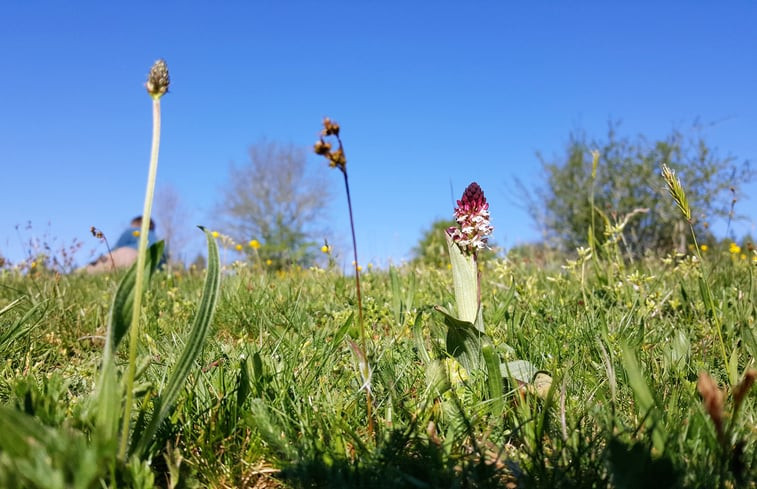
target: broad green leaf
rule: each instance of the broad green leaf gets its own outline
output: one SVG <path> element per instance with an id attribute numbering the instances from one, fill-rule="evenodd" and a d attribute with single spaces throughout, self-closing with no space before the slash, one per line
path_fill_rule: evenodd
<path id="1" fill-rule="evenodd" d="M 111 441 L 116 439 L 118 431 L 118 425 L 121 413 L 121 391 L 114 360 L 112 354 L 106 354 L 104 357 L 96 392 L 96 404 L 95 423 L 97 427 L 97 436 L 104 441 Z"/>
<path id="2" fill-rule="evenodd" d="M 489 395 L 493 405 L 493 411 L 495 415 L 501 415 L 504 409 L 503 390 L 503 386 L 502 377 L 500 371 L 500 361 L 499 357 L 495 352 L 493 346 L 489 343 L 482 346 L 482 353 L 487 369 L 487 381 L 489 389 Z"/>
<path id="3" fill-rule="evenodd" d="M 106 343 L 106 353 L 114 352 L 125 335 L 131 323 L 132 313 L 132 307 L 134 299 L 134 289 L 136 282 L 136 274 L 137 265 L 135 262 L 122 279 L 118 287 L 111 306 Z M 164 243 L 160 241 L 148 247 L 145 265 L 145 281 L 147 284 L 157 268 L 163 253 Z"/>
<path id="4" fill-rule="evenodd" d="M 646 419 L 646 423 L 652 430 L 652 439 L 654 448 L 660 453 L 664 453 L 664 438 L 660 421 L 657 405 L 652 393 L 643 377 L 640 367 L 634 354 L 627 345 L 623 345 L 621 351 L 623 365 L 627 375 L 629 383 L 637 402 L 639 414 Z"/>
<path id="5" fill-rule="evenodd" d="M 470 322 L 460 320 L 451 315 L 443 307 L 437 306 L 434 309 L 443 314 L 445 323 L 447 327 L 447 332 L 446 343 L 447 353 L 457 359 L 464 368 L 469 372 L 476 370 L 481 370 L 485 368 L 482 352 L 482 346 L 490 341 L 489 337 L 484 333 L 478 329 Z"/>
<path id="6" fill-rule="evenodd" d="M 12 456 L 25 457 L 29 455 L 32 450 L 36 446 L 50 447 L 54 440 L 54 432 L 45 426 L 32 416 L 7 406 L 0 406 L 0 441 L 0 453 L 6 452 Z"/>
<path id="7" fill-rule="evenodd" d="M 453 283 L 457 307 L 458 317 L 460 320 L 475 324 L 479 309 L 478 273 L 475 258 L 471 255 L 464 255 L 449 235 L 445 233 L 449 252 L 453 278 Z"/>
<path id="8" fill-rule="evenodd" d="M 204 288 L 199 307 L 186 345 L 163 391 L 156 401 L 152 417 L 143 433 L 135 433 L 135 437 L 131 452 L 137 454 L 143 452 L 148 446 L 160 425 L 173 408 L 175 402 L 183 387 L 185 382 L 202 350 L 214 314 L 220 291 L 220 260 L 217 244 L 210 231 L 200 227 L 205 232 L 208 245 L 208 260 Z"/>
<path id="9" fill-rule="evenodd" d="M 439 360 L 435 360 L 425 364 L 425 374 L 427 390 L 426 391 L 429 398 L 432 399 L 440 396 L 451 388 L 449 376 L 446 371 L 444 364 Z"/>
<path id="10" fill-rule="evenodd" d="M 530 362 L 525 360 L 516 360 L 509 362 L 500 364 L 500 368 L 501 376 L 508 379 L 513 379 L 520 383 L 527 384 L 535 377 L 539 370 Z"/>
<path id="11" fill-rule="evenodd" d="M 134 299 L 134 290 L 136 282 L 137 263 L 134 263 L 120 281 L 113 299 L 111 307 L 101 370 L 96 392 L 96 424 L 98 428 L 98 435 L 101 440 L 112 440 L 116 437 L 121 409 L 121 393 L 119 389 L 119 382 L 114 359 L 115 352 L 130 326 Z M 152 245 L 148 248 L 145 266 L 145 284 L 148 283 L 155 271 L 163 253 L 164 242 L 160 241 Z"/>

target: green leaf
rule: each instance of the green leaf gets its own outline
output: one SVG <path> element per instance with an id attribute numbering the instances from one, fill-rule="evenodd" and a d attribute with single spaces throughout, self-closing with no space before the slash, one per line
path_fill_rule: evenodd
<path id="1" fill-rule="evenodd" d="M 493 411 L 495 415 L 501 415 L 504 409 L 503 392 L 503 386 L 502 377 L 500 373 L 500 361 L 499 357 L 495 352 L 493 346 L 489 343 L 482 346 L 482 353 L 487 369 L 487 381 L 489 389 L 489 395 L 493 405 Z"/>
<path id="2" fill-rule="evenodd" d="M 237 397 L 236 402 L 237 408 L 241 407 L 250 395 L 251 391 L 251 381 L 246 358 L 243 358 L 240 362 L 239 373 L 237 381 Z"/>
<path id="3" fill-rule="evenodd" d="M 479 309 L 479 290 L 478 273 L 475 258 L 471 255 L 464 255 L 449 235 L 445 233 L 449 252 L 453 278 L 453 283 L 457 307 L 458 316 L 460 320 L 475 324 Z"/>
<path id="4" fill-rule="evenodd" d="M 54 440 L 54 432 L 45 426 L 32 416 L 7 406 L 0 406 L 0 441 L 0 453 L 6 452 L 12 456 L 27 457 L 36 446 L 44 446 L 48 452 Z"/>
<path id="5" fill-rule="evenodd" d="M 646 419 L 646 425 L 652 429 L 652 434 L 653 446 L 659 453 L 663 453 L 665 446 L 662 428 L 660 421 L 660 414 L 655 400 L 652 393 L 643 377 L 641 370 L 634 354 L 627 345 L 623 345 L 621 351 L 623 365 L 627 375 L 630 386 L 636 398 L 639 414 Z"/>
<path id="6" fill-rule="evenodd" d="M 132 314 L 132 308 L 134 300 L 134 289 L 136 282 L 137 263 L 134 263 L 122 279 L 118 287 L 111 306 L 106 343 L 106 354 L 114 352 L 127 332 L 131 324 Z M 148 283 L 157 268 L 163 253 L 164 241 L 159 241 L 148 248 L 145 265 L 145 283 Z"/>
<path id="7" fill-rule="evenodd" d="M 15 341 L 34 327 L 42 319 L 41 315 L 34 323 L 29 322 L 37 311 L 46 301 L 42 301 L 35 304 L 20 318 L 13 323 L 6 331 L 0 331 L 0 352 L 5 352 Z M 9 304 L 0 311 L 0 315 L 5 313 L 20 303 L 22 299 L 19 298 Z"/>
<path id="8" fill-rule="evenodd" d="M 106 336 L 106 341 L 100 375 L 96 391 L 96 407 L 95 420 L 97 428 L 97 435 L 102 440 L 114 440 L 117 434 L 118 426 L 121 410 L 121 398 L 117 371 L 114 358 L 115 352 L 131 324 L 131 320 L 138 263 L 134 263 L 120 281 L 112 302 Z M 148 247 L 145 266 L 145 284 L 147 284 L 156 270 L 163 253 L 164 243 L 160 241 Z"/>
<path id="9" fill-rule="evenodd" d="M 508 379 L 512 379 L 524 384 L 528 384 L 536 375 L 538 373 L 538 369 L 531 363 L 525 360 L 516 360 L 505 363 L 501 363 L 500 368 L 501 376 Z"/>
<path id="10" fill-rule="evenodd" d="M 250 413 L 250 418 L 251 424 L 257 428 L 262 438 L 276 453 L 282 460 L 289 461 L 294 460 L 296 455 L 292 446 L 283 436 L 283 430 L 271 415 L 265 403 L 262 399 L 257 398 L 251 400 Z"/>
<path id="11" fill-rule="evenodd" d="M 491 343 L 489 338 L 485 333 L 478 329 L 470 322 L 460 320 L 449 314 L 445 309 L 440 306 L 435 306 L 435 310 L 443 314 L 445 323 L 448 329 L 447 331 L 446 344 L 447 353 L 457 359 L 464 368 L 469 372 L 476 370 L 482 370 L 485 366 L 482 351 L 483 344 Z"/>
<path id="12" fill-rule="evenodd" d="M 131 453 L 136 454 L 144 451 L 148 446 L 160 425 L 165 418 L 172 410 L 175 402 L 201 351 L 207 336 L 219 296 L 220 286 L 220 260 L 217 244 L 210 231 L 200 227 L 205 232 L 208 245 L 208 260 L 205 283 L 201 300 L 190 334 L 182 354 L 163 391 L 156 401 L 152 417 L 143 433 L 135 433 Z"/>
<path id="13" fill-rule="evenodd" d="M 425 339 L 423 333 L 423 311 L 419 311 L 416 316 L 412 329 L 415 347 L 418 354 L 421 359 L 425 364 L 429 364 L 431 362 L 431 358 L 425 345 Z"/>
<path id="14" fill-rule="evenodd" d="M 402 302 L 400 280 L 396 268 L 390 266 L 389 272 L 391 288 L 391 298 L 392 310 L 396 324 L 401 325 L 403 318 Z"/>

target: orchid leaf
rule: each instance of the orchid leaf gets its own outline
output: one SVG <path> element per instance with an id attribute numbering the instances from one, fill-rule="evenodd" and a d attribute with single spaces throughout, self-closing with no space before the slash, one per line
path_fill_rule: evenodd
<path id="1" fill-rule="evenodd" d="M 450 257 L 451 267 L 453 278 L 453 283 L 458 315 L 459 319 L 474 324 L 483 334 L 483 328 L 478 325 L 476 321 L 479 310 L 478 274 L 476 262 L 473 255 L 467 255 L 462 252 L 458 246 L 447 233 L 445 233 Z"/>

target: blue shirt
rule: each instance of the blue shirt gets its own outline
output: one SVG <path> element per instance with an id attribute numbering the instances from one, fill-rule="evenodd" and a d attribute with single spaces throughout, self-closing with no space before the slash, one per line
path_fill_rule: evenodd
<path id="1" fill-rule="evenodd" d="M 122 233 L 115 245 L 114 249 L 125 247 L 129 247 L 138 250 L 139 240 L 139 233 L 141 229 L 138 227 L 131 227 Z M 150 230 L 148 234 L 148 247 L 159 241 L 154 230 Z M 158 265 L 163 265 L 167 260 L 167 250 L 164 248 L 163 254 Z"/>

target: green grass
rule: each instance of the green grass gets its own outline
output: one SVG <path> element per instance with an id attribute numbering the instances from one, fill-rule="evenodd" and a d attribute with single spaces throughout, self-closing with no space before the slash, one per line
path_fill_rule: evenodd
<path id="1" fill-rule="evenodd" d="M 269 274 L 245 268 L 225 272 L 211 332 L 173 410 L 157 430 L 152 451 L 126 461 L 103 460 L 97 445 L 93 394 L 98 377 L 109 311 L 120 275 L 86 276 L 0 271 L 0 405 L 21 426 L 34 417 L 42 423 L 39 446 L 16 450 L 0 447 L 0 487 L 430 487 L 649 487 L 757 487 L 757 412 L 754 392 L 749 393 L 734 421 L 731 394 L 725 396 L 727 440 L 720 441 L 696 388 L 699 372 L 708 372 L 723 388 L 753 365 L 757 350 L 753 264 L 722 250 L 704 255 L 714 309 L 704 302 L 699 264 L 690 257 L 651 259 L 630 265 L 590 257 L 563 269 L 558 262 L 540 268 L 521 261 L 487 260 L 482 271 L 482 301 L 485 327 L 495 351 L 505 361 L 523 359 L 552 375 L 552 388 L 546 396 L 537 395 L 527 386 L 504 380 L 502 399 L 490 399 L 491 386 L 482 371 L 463 372 L 444 354 L 446 327 L 434 305 L 455 309 L 450 270 L 404 266 L 393 273 L 373 270 L 362 277 L 375 432 L 369 434 L 364 393 L 355 353 L 359 334 L 353 280 L 333 271 L 297 270 Z M 203 275 L 156 273 L 145 296 L 135 392 L 135 413 L 149 412 L 183 351 L 199 301 Z M 721 324 L 729 365 L 724 365 L 714 319 Z M 116 369 L 126 369 L 128 355 L 123 347 L 116 352 Z"/>

